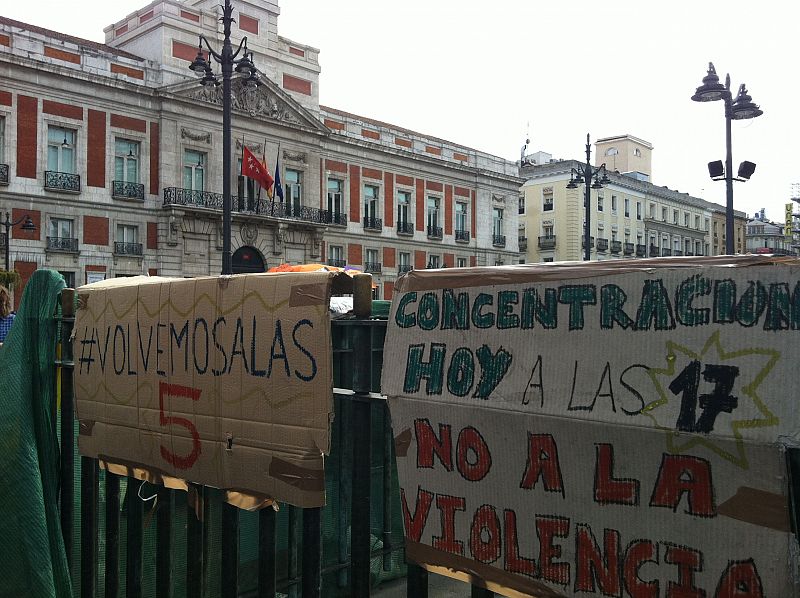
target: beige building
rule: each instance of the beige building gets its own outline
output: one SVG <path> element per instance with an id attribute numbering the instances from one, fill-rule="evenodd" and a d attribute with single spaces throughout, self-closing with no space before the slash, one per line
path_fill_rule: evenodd
<path id="1" fill-rule="evenodd" d="M 639 175 L 640 180 L 649 180 L 649 176 L 652 170 L 652 156 L 653 146 L 648 142 L 627 134 L 625 135 L 598 139 L 595 143 L 595 157 L 596 167 L 604 163 L 609 171 L 624 174 Z"/>
<path id="2" fill-rule="evenodd" d="M 726 253 L 726 210 L 725 206 L 713 204 L 712 213 L 712 228 L 711 243 L 713 255 L 722 255 Z M 749 252 L 746 243 L 747 217 L 745 213 L 734 210 L 734 230 L 735 236 L 734 249 L 736 253 L 744 253 Z"/>
<path id="3" fill-rule="evenodd" d="M 70 286 L 108 277 L 144 274 L 187 276 L 215 274 L 221 270 L 222 226 L 222 113 L 220 88 L 203 88 L 188 67 L 196 55 L 199 33 L 221 47 L 220 4 L 213 0 L 156 0 L 105 28 L 105 45 L 0 17 L 0 210 L 32 218 L 36 231 L 14 227 L 8 240 L 12 265 L 26 280 L 34 269 L 45 267 L 61 271 Z M 516 163 L 484 152 L 336 108 L 320 106 L 318 49 L 278 35 L 278 3 L 234 2 L 234 47 L 245 36 L 255 64 L 264 74 L 260 88 L 247 87 L 240 77 L 233 82 L 233 203 L 232 244 L 234 272 L 259 271 L 281 263 L 323 262 L 372 272 L 380 298 L 391 298 L 395 279 L 408 269 L 510 263 L 518 261 L 516 202 L 521 182 Z M 237 173 L 243 144 L 265 160 L 273 176 L 278 165 L 285 195 L 272 201 Z"/>
<path id="4" fill-rule="evenodd" d="M 724 208 L 688 194 L 655 185 L 650 182 L 653 145 L 629 135 L 601 139 L 597 143 L 597 162 L 606 164 L 609 182 L 600 189 L 590 189 L 590 235 L 591 259 L 603 260 L 642 257 L 724 254 L 724 242 L 719 252 L 712 243 L 711 228 L 713 219 L 721 212 L 724 223 Z M 524 262 L 579 260 L 584 258 L 583 247 L 585 212 L 585 188 L 582 184 L 575 189 L 567 189 L 572 169 L 582 169 L 585 164 L 572 160 L 554 160 L 545 151 L 530 155 L 520 170 L 525 179 L 520 196 L 520 250 L 525 251 Z"/>

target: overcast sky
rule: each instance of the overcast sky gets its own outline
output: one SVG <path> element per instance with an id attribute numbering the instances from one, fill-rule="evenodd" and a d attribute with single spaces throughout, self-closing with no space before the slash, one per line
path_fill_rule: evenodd
<path id="1" fill-rule="evenodd" d="M 280 35 L 321 49 L 320 103 L 516 160 L 529 131 L 529 152 L 545 150 L 557 158 L 583 159 L 586 132 L 594 139 L 628 133 L 654 145 L 652 182 L 725 204 L 725 184 L 708 179 L 706 162 L 725 159 L 725 124 L 723 102 L 697 103 L 690 99 L 712 60 L 722 81 L 729 71 L 734 95 L 742 82 L 765 113 L 760 118 L 733 123 L 733 170 L 745 159 L 758 165 L 749 183 L 734 183 L 734 208 L 752 213 L 764 206 L 770 219 L 783 221 L 783 206 L 792 196 L 792 184 L 800 182 L 800 171 L 791 160 L 797 159 L 799 79 L 791 67 L 797 56 L 797 26 L 800 10 L 798 2 L 719 0 L 646 2 L 625 0 L 552 2 L 511 0 L 281 0 Z M 104 41 L 102 29 L 146 4 L 145 0 L 88 1 L 32 0 L 5 4 L 0 12 L 5 16 L 97 41 Z"/>

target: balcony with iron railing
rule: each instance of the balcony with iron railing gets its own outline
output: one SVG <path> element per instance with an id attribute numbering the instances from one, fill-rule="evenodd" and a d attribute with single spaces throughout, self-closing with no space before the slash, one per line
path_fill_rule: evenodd
<path id="1" fill-rule="evenodd" d="M 318 224 L 328 224 L 330 220 L 330 213 L 326 210 L 315 208 L 308 206 L 271 201 L 269 202 L 257 202 L 251 213 L 259 215 Z"/>
<path id="2" fill-rule="evenodd" d="M 402 273 L 409 272 L 413 270 L 413 266 L 410 264 L 402 264 L 398 265 L 398 273 Z"/>
<path id="3" fill-rule="evenodd" d="M 46 190 L 61 191 L 73 193 L 79 193 L 81 189 L 80 175 L 54 171 L 44 171 L 44 187 Z"/>
<path id="4" fill-rule="evenodd" d="M 406 221 L 398 221 L 396 226 L 397 234 L 404 235 L 414 235 L 414 224 L 410 222 Z"/>
<path id="5" fill-rule="evenodd" d="M 671 256 L 672 254 L 672 250 L 668 248 L 662 248 L 661 251 L 661 256 Z"/>
<path id="6" fill-rule="evenodd" d="M 501 235 L 493 234 L 492 237 L 492 242 L 493 246 L 498 247 L 505 247 L 506 245 L 506 237 L 505 235 Z"/>
<path id="7" fill-rule="evenodd" d="M 659 247 L 654 245 L 650 245 L 649 248 L 649 257 L 657 257 L 661 255 Z"/>
<path id="8" fill-rule="evenodd" d="M 679 250 L 675 249 L 677 250 L 673 250 L 672 255 L 675 256 L 683 256 L 684 254 L 685 253 L 681 250 Z"/>
<path id="9" fill-rule="evenodd" d="M 326 219 L 326 223 L 339 226 L 347 226 L 348 222 L 347 214 L 340 212 L 333 212 L 325 210 Z"/>
<path id="10" fill-rule="evenodd" d="M 457 229 L 454 231 L 455 237 L 455 241 L 462 242 L 469 242 L 470 238 L 470 231 L 463 229 Z"/>
<path id="11" fill-rule="evenodd" d="M 636 256 L 639 257 L 645 257 L 647 253 L 647 249 L 646 245 L 642 244 L 637 244 L 635 250 Z"/>
<path id="12" fill-rule="evenodd" d="M 590 238 L 589 244 L 589 248 L 594 248 L 595 244 L 595 239 L 592 235 Z M 586 243 L 585 236 L 581 236 L 581 245 L 584 250 L 586 247 Z"/>
<path id="13" fill-rule="evenodd" d="M 623 254 L 626 255 L 631 255 L 634 253 L 635 247 L 633 243 L 624 243 L 623 250 Z"/>
<path id="14" fill-rule="evenodd" d="M 54 252 L 77 253 L 78 251 L 78 238 L 60 237 L 54 237 L 48 236 L 46 239 L 46 250 Z"/>
<path id="15" fill-rule="evenodd" d="M 526 251 L 528 243 L 527 242 L 527 237 L 525 236 L 518 236 L 518 249 L 521 251 Z"/>
<path id="16" fill-rule="evenodd" d="M 379 274 L 382 270 L 382 262 L 366 262 L 364 265 L 364 271 L 367 273 Z"/>
<path id="17" fill-rule="evenodd" d="M 329 211 L 302 205 L 286 203 L 278 201 L 251 200 L 243 197 L 235 197 L 231 199 L 239 206 L 239 212 L 274 218 L 279 218 L 319 224 L 331 224 L 332 215 Z M 181 206 L 187 208 L 222 210 L 223 206 L 223 195 L 218 193 L 173 187 L 165 187 L 163 194 L 163 207 Z M 340 214 L 341 218 L 346 222 L 345 214 Z"/>
<path id="18" fill-rule="evenodd" d="M 223 194 L 185 188 L 169 187 L 165 187 L 163 193 L 163 206 L 166 207 L 174 205 L 209 209 L 222 210 L 223 206 Z"/>
<path id="19" fill-rule="evenodd" d="M 0 164 L 0 184 L 9 184 L 9 164 Z"/>
<path id="20" fill-rule="evenodd" d="M 341 268 L 345 268 L 346 266 L 346 260 L 340 259 L 329 258 L 327 261 L 327 265 L 334 267 Z"/>
<path id="21" fill-rule="evenodd" d="M 112 197 L 114 198 L 121 199 L 144 200 L 144 184 L 132 182 L 120 181 L 112 181 Z"/>
<path id="22" fill-rule="evenodd" d="M 546 235 L 544 236 L 538 236 L 538 247 L 541 249 L 554 249 L 556 245 L 556 235 Z"/>
<path id="23" fill-rule="evenodd" d="M 365 230 L 374 231 L 381 231 L 383 226 L 381 218 L 369 217 L 364 216 L 363 221 L 363 225 Z"/>
<path id="24" fill-rule="evenodd" d="M 141 257 L 143 254 L 143 246 L 141 243 L 123 242 L 114 242 L 114 255 Z"/>
<path id="25" fill-rule="evenodd" d="M 610 246 L 610 250 L 612 254 L 619 254 L 622 250 L 622 241 L 612 240 Z"/>
<path id="26" fill-rule="evenodd" d="M 427 225 L 427 235 L 429 239 L 442 239 L 443 235 L 442 227 L 431 225 Z"/>
<path id="27" fill-rule="evenodd" d="M 604 252 L 608 250 L 608 239 L 604 238 L 598 238 L 597 241 L 597 247 L 596 247 L 598 252 Z"/>

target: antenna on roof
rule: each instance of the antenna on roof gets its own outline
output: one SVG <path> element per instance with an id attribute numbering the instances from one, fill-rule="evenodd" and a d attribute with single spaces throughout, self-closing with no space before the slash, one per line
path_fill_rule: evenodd
<path id="1" fill-rule="evenodd" d="M 530 143 L 530 136 L 529 132 L 530 128 L 530 124 L 528 120 L 527 127 L 526 138 L 525 143 L 521 149 L 521 154 L 520 165 L 523 165 L 527 163 L 525 157 L 527 148 Z"/>

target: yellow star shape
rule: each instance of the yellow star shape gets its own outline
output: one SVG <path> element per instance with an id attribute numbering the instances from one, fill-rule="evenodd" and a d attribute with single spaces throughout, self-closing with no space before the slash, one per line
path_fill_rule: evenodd
<path id="1" fill-rule="evenodd" d="M 675 453 L 683 453 L 696 446 L 703 446 L 743 469 L 749 468 L 742 435 L 742 429 L 775 426 L 779 424 L 779 418 L 773 414 L 759 396 L 757 392 L 758 387 L 769 374 L 781 356 L 780 352 L 772 349 L 760 348 L 749 348 L 726 352 L 721 343 L 718 329 L 708 339 L 699 353 L 672 341 L 666 343 L 667 352 L 665 368 L 649 368 L 648 374 L 655 387 L 659 397 L 644 407 L 642 413 L 650 418 L 657 429 L 665 431 L 668 449 Z M 729 361 L 746 356 L 755 355 L 763 356 L 767 359 L 765 364 L 749 382 L 741 386 L 741 393 L 750 398 L 762 417 L 747 419 L 732 420 L 730 424 L 735 443 L 735 451 L 731 452 L 714 442 L 714 438 L 700 433 L 687 433 L 660 424 L 652 412 L 660 407 L 668 404 L 671 396 L 679 402 L 680 398 L 668 393 L 660 381 L 658 376 L 664 376 L 671 380 L 675 375 L 675 370 L 678 354 L 682 354 L 692 360 L 703 362 L 706 356 L 711 357 L 716 361 Z"/>

